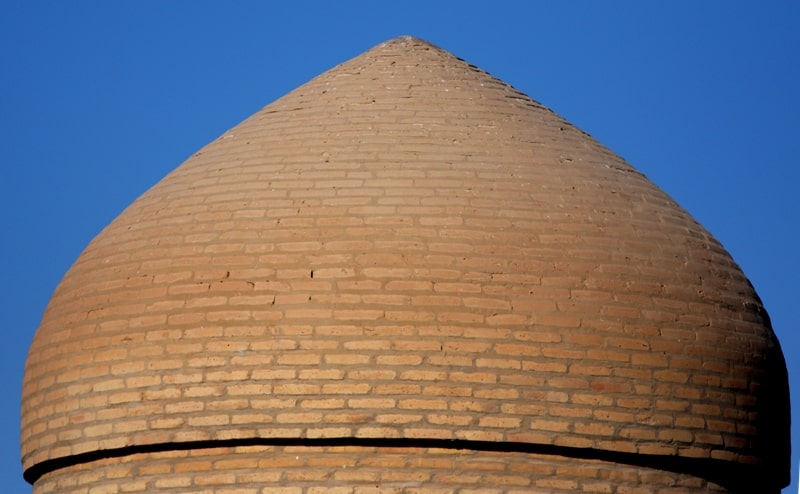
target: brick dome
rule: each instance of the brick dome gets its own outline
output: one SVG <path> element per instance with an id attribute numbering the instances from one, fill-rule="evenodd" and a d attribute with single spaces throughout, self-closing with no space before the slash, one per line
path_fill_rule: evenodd
<path id="1" fill-rule="evenodd" d="M 146 491 L 305 492 L 417 492 L 452 492 L 491 487 L 493 492 L 652 492 L 666 486 L 677 492 L 734 492 L 743 485 L 774 493 L 788 483 L 789 423 L 787 376 L 781 351 L 759 297 L 724 248 L 681 208 L 632 166 L 548 109 L 481 70 L 424 41 L 403 36 L 383 44 L 323 74 L 267 106 L 202 149 L 139 198 L 90 243 L 57 287 L 29 350 L 22 399 L 22 461 L 35 492 L 80 492 L 91 487 L 114 486 L 122 492 Z"/>

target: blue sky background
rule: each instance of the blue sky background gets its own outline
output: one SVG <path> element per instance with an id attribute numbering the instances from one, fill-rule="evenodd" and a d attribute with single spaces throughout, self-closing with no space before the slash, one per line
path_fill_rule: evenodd
<path id="1" fill-rule="evenodd" d="M 521 1 L 283 2 L 253 1 L 60 1 L 0 0 L 0 259 L 4 259 L 0 287 L 0 327 L 6 341 L 0 348 L 3 399 L 0 403 L 0 476 L 3 493 L 31 492 L 22 478 L 19 456 L 19 400 L 25 355 L 42 313 L 57 283 L 88 242 L 128 204 L 199 148 L 257 110 L 320 73 L 401 33 L 421 37 L 475 64 L 540 101 L 611 148 L 665 190 L 722 242 L 752 281 L 768 309 L 787 358 L 793 397 L 793 485 L 784 492 L 797 493 L 797 468 L 800 445 L 800 339 L 796 326 L 800 200 L 796 191 L 800 173 L 800 1 Z"/>

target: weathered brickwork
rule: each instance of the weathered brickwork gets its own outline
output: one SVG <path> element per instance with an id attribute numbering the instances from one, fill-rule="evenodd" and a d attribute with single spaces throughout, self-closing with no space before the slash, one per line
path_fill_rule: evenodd
<path id="1" fill-rule="evenodd" d="M 548 494 L 575 493 L 660 494 L 719 493 L 728 491 L 693 476 L 643 468 L 629 467 L 601 461 L 579 461 L 561 456 L 397 448 L 373 448 L 243 447 L 206 449 L 153 454 L 139 454 L 121 459 L 104 460 L 56 471 L 46 475 L 35 485 L 34 494 L 114 494 L 132 492 L 246 494 Z"/>
<path id="2" fill-rule="evenodd" d="M 631 453 L 715 459 L 782 470 L 788 458 L 788 400 L 783 359 L 763 307 L 744 275 L 720 244 L 658 188 L 619 157 L 541 105 L 480 70 L 425 42 L 401 37 L 334 68 L 253 115 L 194 155 L 131 205 L 88 245 L 55 292 L 30 349 L 23 388 L 22 457 L 26 469 L 51 459 L 135 445 L 245 438 L 418 438 L 516 442 Z M 442 492 L 469 492 L 467 484 L 451 488 L 440 481 Z M 526 475 L 523 492 L 540 485 Z M 317 492 L 309 486 L 285 492 Z"/>

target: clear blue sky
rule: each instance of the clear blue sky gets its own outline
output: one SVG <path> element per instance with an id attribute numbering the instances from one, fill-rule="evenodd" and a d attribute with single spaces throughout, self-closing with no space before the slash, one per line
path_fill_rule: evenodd
<path id="1" fill-rule="evenodd" d="M 796 329 L 800 203 L 797 192 L 800 170 L 800 2 L 794 1 L 521 1 L 283 2 L 251 1 L 59 1 L 0 0 L 0 148 L 2 152 L 0 188 L 0 258 L 4 259 L 0 289 L 0 326 L 7 341 L 0 347 L 4 398 L 0 403 L 0 475 L 5 493 L 31 492 L 22 479 L 18 449 L 19 399 L 25 354 L 45 306 L 58 281 L 90 240 L 128 204 L 200 147 L 263 106 L 329 68 L 399 34 L 409 34 L 429 40 L 517 87 L 599 139 L 670 194 L 724 244 L 756 287 L 769 312 L 787 358 L 793 396 L 794 485 L 785 492 L 797 493 L 797 468 L 800 445 L 800 338 Z"/>

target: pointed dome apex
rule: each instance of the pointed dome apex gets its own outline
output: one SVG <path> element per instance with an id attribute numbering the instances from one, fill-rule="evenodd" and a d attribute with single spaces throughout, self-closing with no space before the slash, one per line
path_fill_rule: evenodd
<path id="1" fill-rule="evenodd" d="M 264 464 L 258 454 L 281 454 L 283 447 L 312 448 L 318 465 L 349 465 L 344 483 L 377 482 L 387 450 L 412 452 L 416 463 L 401 470 L 427 469 L 409 481 L 442 492 L 512 482 L 525 490 L 571 462 L 609 481 L 603 490 L 681 485 L 704 492 L 713 484 L 773 494 L 788 482 L 788 389 L 784 359 L 760 299 L 725 249 L 683 209 L 621 158 L 526 95 L 426 41 L 402 35 L 328 71 L 268 105 L 196 153 L 129 206 L 88 245 L 54 292 L 30 349 L 22 392 L 22 458 L 27 477 L 42 493 L 102 478 L 81 473 L 120 457 L 139 480 L 157 475 L 142 466 L 150 460 L 168 463 L 194 449 L 248 459 L 239 463 L 208 459 L 209 469 Z M 474 455 L 476 464 L 510 465 L 503 475 L 473 468 L 465 455 Z M 427 453 L 459 448 L 462 456 L 427 462 Z M 305 478 L 309 493 L 319 478 L 276 474 L 274 479 Z M 279 468 L 301 468 L 301 463 L 283 462 Z"/>
<path id="2" fill-rule="evenodd" d="M 402 35 L 381 43 L 368 52 L 385 48 L 390 47 L 403 50 L 410 52 L 432 50 L 436 50 L 456 59 L 460 60 L 451 53 L 437 45 L 424 39 L 408 35 Z"/>
<path id="3" fill-rule="evenodd" d="M 440 49 L 435 45 L 423 39 L 414 36 L 408 35 L 401 35 L 386 41 L 377 46 L 382 47 L 398 43 L 406 47 L 412 48 L 419 47 L 423 47 Z"/>

